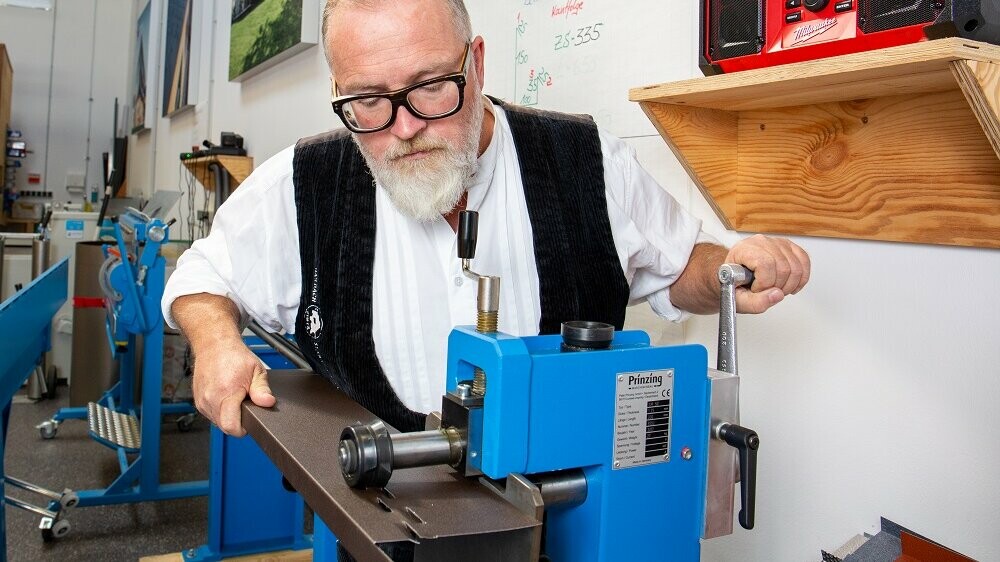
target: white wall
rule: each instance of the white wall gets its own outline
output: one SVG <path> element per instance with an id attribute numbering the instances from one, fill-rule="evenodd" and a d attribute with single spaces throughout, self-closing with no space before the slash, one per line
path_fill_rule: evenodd
<path id="1" fill-rule="evenodd" d="M 881 514 L 979 560 L 1000 560 L 1000 535 L 994 528 L 1000 514 L 1000 486 L 993 474 L 1000 463 L 1000 440 L 993 434 L 1000 421 L 995 404 L 1000 398 L 1000 332 L 995 323 L 1000 314 L 1000 251 L 814 238 L 795 239 L 812 254 L 814 268 L 811 286 L 764 316 L 740 318 L 740 355 L 743 378 L 743 421 L 761 434 L 757 528 L 707 543 L 705 560 L 817 560 L 821 549 L 834 549 L 858 532 L 875 532 Z M 156 119 L 153 132 L 132 139 L 129 184 L 176 190 L 183 180 L 176 154 L 227 129 L 241 134 L 258 163 L 301 137 L 338 125 L 330 109 L 328 73 L 320 48 L 312 48 L 241 84 L 227 82 L 228 10 L 224 4 L 206 3 L 220 10 L 207 41 L 215 46 L 196 110 L 171 119 Z M 692 0 L 664 3 L 647 0 L 625 10 L 609 0 L 588 0 L 584 7 L 606 19 L 610 31 L 619 17 L 623 46 L 596 52 L 575 62 L 593 63 L 595 91 L 619 86 L 620 103 L 593 112 L 610 118 L 613 129 L 636 109 L 627 100 L 627 87 L 696 76 L 697 4 Z M 512 1 L 507 5 L 469 0 L 474 23 L 487 40 L 487 90 L 511 99 L 502 78 L 514 55 L 509 45 L 516 10 L 544 10 L 565 2 Z M 730 244 L 742 235 L 725 231 L 651 126 L 635 133 L 624 127 L 645 166 L 671 193 L 706 221 L 705 228 Z M 702 342 L 714 354 L 717 318 L 696 318 L 679 327 L 651 319 L 647 309 L 638 308 L 630 312 L 630 323 L 651 330 L 658 342 Z M 547 107 L 575 109 L 588 90 L 574 85 L 574 92 L 550 95 Z M 654 42 L 658 48 L 628 51 L 629 42 Z"/>
<path id="2" fill-rule="evenodd" d="M 16 186 L 20 189 L 52 191 L 54 202 L 81 202 L 83 195 L 66 193 L 67 174 L 85 176 L 87 188 L 102 186 L 102 152 L 110 151 L 113 135 L 114 101 L 116 97 L 125 102 L 130 39 L 129 30 L 134 21 L 129 3 L 118 0 L 57 0 L 52 11 L 0 6 L 0 42 L 6 43 L 14 72 L 11 119 L 11 127 L 22 131 L 32 153 L 23 161 L 24 166 L 18 170 Z M 27 184 L 28 173 L 41 173 L 42 184 L 36 186 Z"/>

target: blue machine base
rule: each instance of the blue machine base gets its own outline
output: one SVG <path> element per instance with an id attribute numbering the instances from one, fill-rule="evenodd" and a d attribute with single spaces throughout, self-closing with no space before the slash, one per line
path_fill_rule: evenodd
<path id="1" fill-rule="evenodd" d="M 232 438 L 213 425 L 210 444 L 209 527 L 207 544 L 185 551 L 183 555 L 186 561 L 211 562 L 231 557 L 284 550 L 302 550 L 313 546 L 313 536 L 304 534 L 304 502 L 299 494 L 286 490 L 282 484 L 282 474 L 251 438 Z M 287 369 L 295 367 L 257 337 L 245 337 L 245 344 L 272 369 Z"/>

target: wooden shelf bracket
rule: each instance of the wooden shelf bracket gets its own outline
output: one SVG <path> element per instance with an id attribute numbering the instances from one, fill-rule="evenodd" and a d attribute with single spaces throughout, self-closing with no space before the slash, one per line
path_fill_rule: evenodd
<path id="1" fill-rule="evenodd" d="M 938 40 L 809 62 L 631 89 L 630 100 L 637 101 L 727 227 L 743 231 L 1000 248 L 1000 47 L 957 39 Z"/>

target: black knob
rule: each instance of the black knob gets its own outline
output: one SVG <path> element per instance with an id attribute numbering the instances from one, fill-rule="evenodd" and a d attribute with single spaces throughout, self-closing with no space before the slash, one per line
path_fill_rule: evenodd
<path id="1" fill-rule="evenodd" d="M 722 424 L 718 430 L 718 437 L 737 449 L 739 456 L 741 491 L 741 510 L 739 514 L 739 521 L 742 527 L 749 530 L 754 527 L 756 475 L 757 453 L 759 446 L 759 438 L 755 431 L 735 424 Z"/>
<path id="2" fill-rule="evenodd" d="M 804 0 L 804 7 L 809 10 L 813 12 L 818 12 L 828 5 L 829 0 Z"/>
<path id="3" fill-rule="evenodd" d="M 470 259 L 474 258 L 476 249 L 478 228 L 478 212 L 462 210 L 459 215 L 458 233 L 458 257 L 462 259 Z"/>

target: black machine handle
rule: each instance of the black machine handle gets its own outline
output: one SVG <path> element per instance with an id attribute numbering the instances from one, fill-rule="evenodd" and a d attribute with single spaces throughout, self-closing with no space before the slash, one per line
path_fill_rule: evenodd
<path id="1" fill-rule="evenodd" d="M 478 212 L 462 210 L 459 215 L 458 233 L 458 257 L 461 259 L 474 259 L 476 250 L 478 227 Z"/>
<path id="2" fill-rule="evenodd" d="M 736 424 L 727 423 L 718 427 L 718 437 L 737 450 L 739 455 L 739 464 L 741 488 L 741 509 L 739 515 L 739 521 L 742 527 L 749 530 L 754 527 L 757 452 L 759 445 L 759 437 L 755 431 Z"/>

